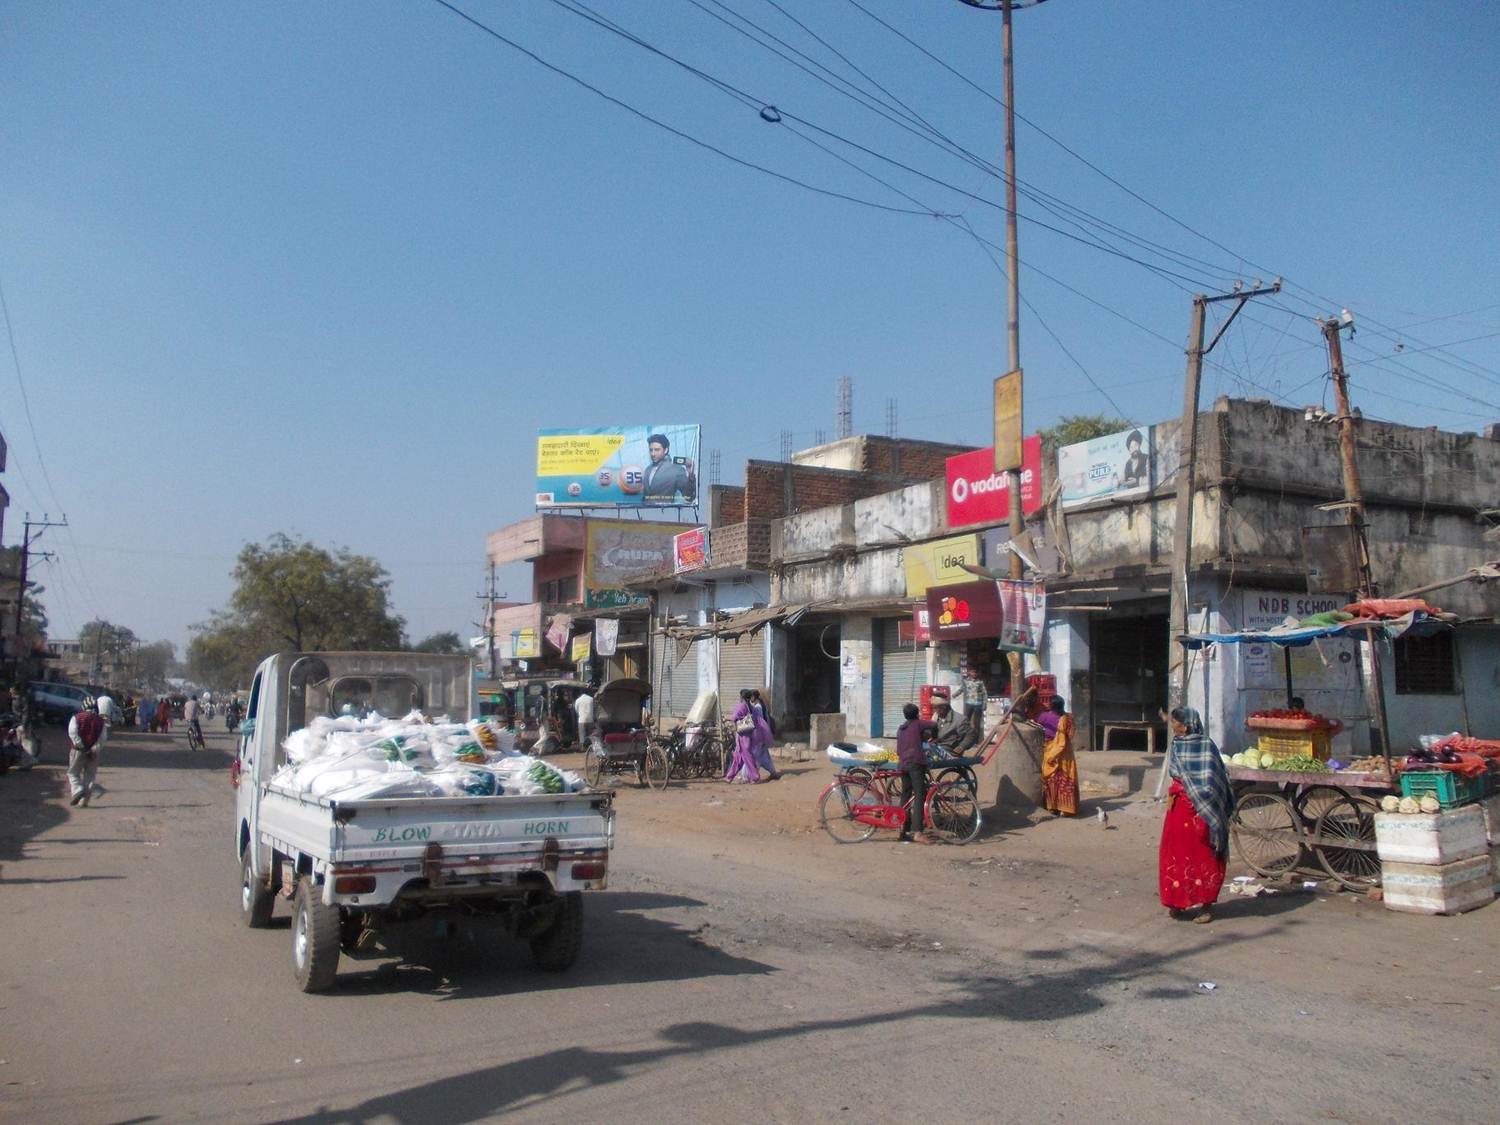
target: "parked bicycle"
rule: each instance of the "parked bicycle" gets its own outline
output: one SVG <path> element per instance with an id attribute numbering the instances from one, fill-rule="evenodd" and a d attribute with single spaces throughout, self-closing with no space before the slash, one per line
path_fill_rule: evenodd
<path id="1" fill-rule="evenodd" d="M 722 777 L 728 765 L 729 753 L 721 730 L 713 725 L 693 726 L 678 725 L 666 734 L 659 736 L 655 741 L 671 761 L 671 775 L 685 779 Z"/>
<path id="2" fill-rule="evenodd" d="M 901 771 L 878 769 L 867 775 L 863 770 L 839 773 L 820 795 L 818 806 L 821 825 L 836 842 L 855 843 L 869 839 L 877 829 L 902 831 L 910 821 L 912 797 L 902 802 L 892 796 L 899 791 Z M 963 844 L 976 839 L 982 825 L 981 812 L 973 792 L 963 782 L 933 780 L 928 787 L 924 805 L 927 830 L 944 843 Z"/>

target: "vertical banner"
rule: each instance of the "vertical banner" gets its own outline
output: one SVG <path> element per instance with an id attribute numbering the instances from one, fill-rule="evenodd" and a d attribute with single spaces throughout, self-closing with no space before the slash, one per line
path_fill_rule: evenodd
<path id="1" fill-rule="evenodd" d="M 564 616 L 559 616 L 553 620 L 546 630 L 545 637 L 547 642 L 560 653 L 566 652 L 571 628 L 570 620 Z"/>
<path id="2" fill-rule="evenodd" d="M 1018 369 L 995 379 L 993 388 L 994 468 L 996 472 L 1020 471 L 1023 463 L 1022 416 L 1022 371 Z"/>
<path id="3" fill-rule="evenodd" d="M 616 655 L 619 627 L 619 619 L 596 619 L 594 629 L 594 635 L 597 646 L 596 650 L 599 656 L 609 657 Z"/>
<path id="4" fill-rule="evenodd" d="M 1045 625 L 1045 589 L 1041 582 L 1014 580 L 1001 580 L 996 583 L 1003 610 L 1003 620 L 999 634 L 999 647 L 1006 650 L 1036 653 Z"/>
<path id="5" fill-rule="evenodd" d="M 574 636 L 571 643 L 571 663 L 580 664 L 589 661 L 591 657 L 593 636 L 589 633 L 581 633 Z"/>

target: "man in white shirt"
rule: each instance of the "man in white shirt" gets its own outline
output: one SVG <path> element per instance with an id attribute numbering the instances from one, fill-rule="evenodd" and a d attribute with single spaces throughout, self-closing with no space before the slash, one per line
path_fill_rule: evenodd
<path id="1" fill-rule="evenodd" d="M 99 714 L 109 726 L 113 726 L 121 717 L 120 711 L 112 697 L 105 693 L 101 693 L 96 700 L 97 709 Z"/>
<path id="2" fill-rule="evenodd" d="M 70 747 L 68 775 L 71 793 L 70 805 L 87 805 L 95 785 L 99 763 L 99 753 L 108 736 L 108 725 L 97 712 L 95 704 L 88 704 L 71 718 L 67 730 Z"/>
<path id="3" fill-rule="evenodd" d="M 580 693 L 574 702 L 574 710 L 577 718 L 578 738 L 580 744 L 587 746 L 594 726 L 595 702 L 592 696 L 586 691 Z"/>

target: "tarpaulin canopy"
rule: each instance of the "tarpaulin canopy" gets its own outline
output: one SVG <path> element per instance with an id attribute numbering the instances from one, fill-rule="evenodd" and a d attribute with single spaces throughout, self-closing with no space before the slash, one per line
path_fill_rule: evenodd
<path id="1" fill-rule="evenodd" d="M 1399 617 L 1389 618 L 1361 618 L 1335 623 L 1306 626 L 1294 623 L 1268 630 L 1258 630 L 1227 633 L 1205 633 L 1180 635 L 1177 640 L 1188 649 L 1199 649 L 1215 644 L 1272 643 L 1286 647 L 1305 646 L 1321 638 L 1336 637 L 1367 639 L 1377 633 L 1392 639 L 1408 634 L 1425 635 L 1450 628 L 1449 622 L 1431 614 L 1415 611 Z"/>

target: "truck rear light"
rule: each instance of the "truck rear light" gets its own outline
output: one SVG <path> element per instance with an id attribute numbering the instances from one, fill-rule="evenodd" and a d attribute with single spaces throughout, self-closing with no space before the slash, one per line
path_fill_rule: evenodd
<path id="1" fill-rule="evenodd" d="M 542 866 L 544 871 L 552 872 L 557 871 L 560 857 L 560 844 L 556 837 L 549 836 L 544 839 L 542 853 Z"/>
<path id="2" fill-rule="evenodd" d="M 592 881 L 604 878 L 607 871 L 607 864 L 603 862 L 581 862 L 572 864 L 571 871 L 571 878 L 576 881 Z"/>
<path id="3" fill-rule="evenodd" d="M 345 895 L 353 895 L 371 893 L 375 891 L 377 883 L 376 877 L 372 875 L 340 875 L 334 879 L 334 890 L 336 894 Z"/>

